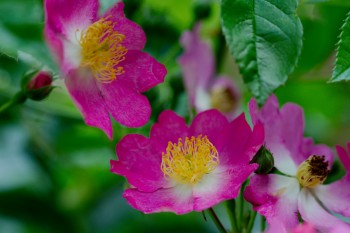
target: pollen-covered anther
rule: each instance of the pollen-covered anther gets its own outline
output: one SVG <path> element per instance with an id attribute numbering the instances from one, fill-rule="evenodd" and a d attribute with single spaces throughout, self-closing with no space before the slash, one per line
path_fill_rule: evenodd
<path id="1" fill-rule="evenodd" d="M 128 50 L 120 43 L 125 39 L 125 35 L 121 34 L 117 31 L 114 30 L 116 23 L 108 19 L 111 17 L 107 17 L 99 20 L 91 25 L 84 31 L 82 33 L 79 41 L 82 48 L 81 52 L 82 56 L 81 67 L 86 67 L 90 69 L 96 79 L 97 80 L 104 83 L 109 83 L 116 79 L 117 77 L 125 72 L 123 67 L 117 65 L 123 61 Z"/>
<path id="2" fill-rule="evenodd" d="M 325 161 L 325 156 L 312 155 L 298 167 L 297 174 L 297 178 L 300 184 L 304 187 L 313 188 L 320 184 L 322 184 L 328 175 L 330 171 L 328 168 L 328 161 Z"/>
<path id="3" fill-rule="evenodd" d="M 204 175 L 208 174 L 215 170 L 219 164 L 219 156 L 217 151 L 215 147 L 209 140 L 206 136 L 200 135 L 196 137 L 192 136 L 191 138 L 186 137 L 185 142 L 180 138 L 178 140 L 178 144 L 169 142 L 165 153 L 163 151 L 162 158 L 161 169 L 166 177 L 170 178 L 177 182 L 184 184 L 189 184 L 193 185 L 197 183 L 202 179 Z"/>

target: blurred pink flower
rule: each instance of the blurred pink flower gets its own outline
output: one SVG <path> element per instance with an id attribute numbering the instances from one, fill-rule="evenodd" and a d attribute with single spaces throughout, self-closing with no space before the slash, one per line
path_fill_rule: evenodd
<path id="1" fill-rule="evenodd" d="M 348 173 L 350 170 L 350 153 L 349 155 L 350 149 L 350 142 L 348 142 L 347 147 L 347 152 L 346 149 L 342 148 L 342 147 L 337 145 L 336 148 L 339 158 L 347 171 Z"/>
<path id="2" fill-rule="evenodd" d="M 190 106 L 195 108 L 198 113 L 202 111 L 214 108 L 217 109 L 226 115 L 229 119 L 233 119 L 237 114 L 237 108 L 238 108 L 241 96 L 236 86 L 231 78 L 224 76 L 219 76 L 215 77 L 214 73 L 215 65 L 215 61 L 210 46 L 200 39 L 200 30 L 201 26 L 199 23 L 194 27 L 193 31 L 187 31 L 183 33 L 180 41 L 184 48 L 184 52 L 178 60 L 179 63 L 182 69 L 185 87 L 187 90 Z"/>
<path id="3" fill-rule="evenodd" d="M 145 35 L 141 27 L 126 18 L 123 11 L 124 5 L 121 1 L 116 4 L 101 17 L 98 16 L 99 4 L 97 0 L 45 0 L 45 11 L 46 17 L 45 32 L 46 40 L 57 58 L 68 90 L 75 103 L 81 112 L 87 125 L 101 128 L 111 139 L 113 134 L 109 113 L 118 122 L 129 127 L 138 127 L 144 125 L 149 119 L 151 112 L 151 108 L 147 98 L 140 93 L 144 92 L 163 81 L 166 74 L 166 68 L 149 55 L 141 51 L 144 47 L 146 40 Z"/>
<path id="4" fill-rule="evenodd" d="M 266 148 L 272 152 L 275 162 L 275 167 L 286 176 L 276 174 L 262 175 L 254 175 L 251 179 L 250 184 L 245 191 L 244 196 L 261 215 L 265 216 L 270 226 L 269 232 L 289 232 L 298 225 L 298 213 L 300 213 L 302 219 L 307 222 L 315 226 L 316 229 L 322 232 L 329 232 L 336 226 L 340 226 L 350 231 L 349 225 L 332 215 L 331 212 L 335 212 L 350 218 L 350 181 L 348 177 L 344 177 L 342 180 L 326 185 L 321 185 L 328 175 L 333 162 L 333 154 L 330 148 L 324 145 L 314 145 L 312 138 L 303 138 L 304 125 L 303 112 L 302 108 L 294 104 L 288 103 L 280 110 L 276 96 L 271 96 L 261 110 L 259 110 L 255 100 L 251 100 L 249 106 L 253 124 L 262 123 L 265 131 L 265 140 Z"/>
<path id="5" fill-rule="evenodd" d="M 185 125 L 185 120 L 171 111 L 167 110 L 161 113 L 157 123 L 153 125 L 150 134 L 150 138 L 135 134 L 127 135 L 118 143 L 116 150 L 118 161 L 111 160 L 111 171 L 115 173 L 126 177 L 131 186 L 123 195 L 131 206 L 145 213 L 163 212 L 167 211 L 182 214 L 194 211 L 202 211 L 215 205 L 222 201 L 237 197 L 241 185 L 258 166 L 257 164 L 248 164 L 252 158 L 262 145 L 264 138 L 264 133 L 261 125 L 257 124 L 252 131 L 243 114 L 230 123 L 226 117 L 216 110 L 208 110 L 197 115 L 190 126 Z"/>

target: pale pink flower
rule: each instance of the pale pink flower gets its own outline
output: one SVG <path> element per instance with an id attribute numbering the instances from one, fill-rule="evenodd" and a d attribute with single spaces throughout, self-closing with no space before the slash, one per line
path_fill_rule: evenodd
<path id="1" fill-rule="evenodd" d="M 251 203 L 256 211 L 265 216 L 270 227 L 268 232 L 276 232 L 280 233 L 292 231 L 298 224 L 298 212 L 304 221 L 308 222 L 321 232 L 330 232 L 336 226 L 346 229 L 350 232 L 349 225 L 332 215 L 332 212 L 338 213 L 346 217 L 350 217 L 350 181 L 349 176 L 331 184 L 322 185 L 328 174 L 333 162 L 333 154 L 330 148 L 325 145 L 315 145 L 312 139 L 308 138 L 304 138 L 304 125 L 303 112 L 302 108 L 294 104 L 287 103 L 283 108 L 279 109 L 278 102 L 275 96 L 271 96 L 263 107 L 259 110 L 255 100 L 250 101 L 249 106 L 253 124 L 263 123 L 265 132 L 265 145 L 273 154 L 276 168 L 285 175 L 274 174 L 264 175 L 254 175 L 251 179 L 250 185 L 246 189 L 244 194 L 247 201 Z"/>

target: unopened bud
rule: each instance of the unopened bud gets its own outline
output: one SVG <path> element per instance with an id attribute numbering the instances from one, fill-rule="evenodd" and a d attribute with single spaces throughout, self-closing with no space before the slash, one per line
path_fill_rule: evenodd
<path id="1" fill-rule="evenodd" d="M 250 163 L 256 163 L 259 165 L 258 169 L 254 172 L 257 174 L 267 174 L 273 169 L 274 165 L 274 159 L 272 153 L 263 146 L 262 146 L 253 158 Z"/>
<path id="2" fill-rule="evenodd" d="M 25 78 L 30 81 L 22 88 L 26 89 L 23 91 L 26 93 L 27 97 L 33 100 L 39 101 L 42 100 L 48 96 L 52 90 L 53 89 L 52 82 L 53 81 L 52 76 L 50 73 L 43 71 L 39 71 L 41 72 L 33 73 L 28 73 L 29 77 Z M 32 75 L 32 77 L 29 76 Z"/>

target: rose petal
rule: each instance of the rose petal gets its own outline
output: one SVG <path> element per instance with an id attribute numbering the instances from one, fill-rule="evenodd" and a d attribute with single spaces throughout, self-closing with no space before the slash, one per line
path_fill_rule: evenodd
<path id="1" fill-rule="evenodd" d="M 314 145 L 313 139 L 309 138 L 305 138 L 303 141 L 302 149 L 302 153 L 304 156 L 299 160 L 303 159 L 306 160 L 309 156 L 314 155 L 325 156 L 325 161 L 329 162 L 328 163 L 328 168 L 331 169 L 333 164 L 334 159 L 334 155 L 331 149 L 327 146 L 322 144 Z"/>
<path id="2" fill-rule="evenodd" d="M 212 109 L 211 97 L 209 92 L 205 86 L 205 88 L 200 86 L 199 85 L 195 91 L 194 90 L 195 94 L 194 101 L 193 107 L 194 106 L 197 112 L 197 113 L 211 109 Z M 188 94 L 190 94 L 189 92 Z"/>
<path id="3" fill-rule="evenodd" d="M 291 233 L 317 233 L 316 230 L 312 224 L 308 223 L 302 223 L 304 224 L 299 224 L 297 228 L 293 230 L 293 232 Z"/>
<path id="4" fill-rule="evenodd" d="M 141 27 L 132 21 L 126 18 L 124 14 L 124 3 L 122 2 L 118 2 L 105 13 L 103 17 L 111 17 L 111 19 L 117 23 L 115 27 L 115 30 L 119 32 L 125 36 L 125 38 L 121 44 L 130 50 L 141 50 L 144 48 L 146 41 L 146 36 L 144 32 Z"/>
<path id="5" fill-rule="evenodd" d="M 178 214 L 184 214 L 193 211 L 193 205 L 192 190 L 191 186 L 180 185 L 175 187 L 166 189 L 160 189 L 154 192 L 141 192 L 136 189 L 129 189 L 124 192 L 123 196 L 128 202 L 131 206 L 140 211 L 147 214 L 149 213 L 166 212 L 174 212 Z"/>
<path id="6" fill-rule="evenodd" d="M 190 127 L 189 131 L 189 135 L 192 136 L 199 136 L 197 135 L 207 136 L 208 138 L 214 145 L 221 133 L 221 131 L 229 125 L 229 123 L 225 116 L 218 111 L 216 110 L 207 110 L 209 111 L 202 112 L 197 115 L 194 119 Z"/>
<path id="7" fill-rule="evenodd" d="M 124 68 L 125 73 L 117 76 L 117 79 L 110 84 L 113 87 L 118 85 L 122 85 L 139 92 L 144 92 L 158 84 L 163 82 L 165 76 L 167 72 L 164 66 L 158 62 L 152 57 L 144 52 L 133 50 L 129 50 L 126 55 L 124 60 L 119 65 Z"/>
<path id="8" fill-rule="evenodd" d="M 250 165 L 245 165 L 228 168 L 222 168 L 226 170 L 221 171 L 220 166 L 216 169 L 220 171 L 215 171 L 203 177 L 201 181 L 194 186 L 193 194 L 194 200 L 194 211 L 202 211 L 215 205 L 223 201 L 235 198 L 237 197 L 240 191 L 241 186 L 246 179 L 256 170 L 258 166 L 255 163 Z"/>
<path id="9" fill-rule="evenodd" d="M 263 143 L 264 138 L 263 135 L 263 129 L 261 125 L 255 128 L 253 133 L 250 127 L 246 121 L 244 114 L 242 114 L 231 122 L 219 135 L 215 143 L 220 154 L 220 164 L 248 164 L 255 154 L 259 149 Z"/>
<path id="10" fill-rule="evenodd" d="M 118 161 L 111 160 L 111 172 L 124 176 L 125 176 L 129 183 L 140 191 L 148 192 L 152 192 L 160 188 L 168 187 L 161 168 L 162 154 L 153 147 L 152 146 L 149 139 L 141 135 L 134 134 L 130 134 L 126 136 L 117 144 L 116 151 L 118 157 Z"/>
<path id="11" fill-rule="evenodd" d="M 97 127 L 103 130 L 111 140 L 113 134 L 112 127 L 110 119 L 105 102 L 101 95 L 97 86 L 94 78 L 89 75 L 91 74 L 84 74 L 82 71 L 76 70 L 71 71 L 70 76 L 65 79 L 65 83 L 70 94 L 75 104 L 82 114 L 87 125 Z"/>
<path id="12" fill-rule="evenodd" d="M 125 126 L 130 127 L 138 127 L 142 126 L 147 123 L 150 117 L 151 113 L 151 108 L 148 99 L 134 90 L 128 87 L 121 84 L 119 85 L 114 85 L 110 83 L 102 83 L 98 82 L 98 85 L 106 104 L 108 110 L 116 121 Z"/>
<path id="13" fill-rule="evenodd" d="M 253 98 L 249 101 L 248 106 L 248 107 L 250 115 L 252 122 L 253 126 L 254 125 L 259 121 L 259 108 L 257 103 L 255 99 Z"/>
<path id="14" fill-rule="evenodd" d="M 62 65 L 64 61 L 63 62 L 64 56 L 64 50 L 63 45 L 61 39 L 57 38 L 57 36 L 55 32 L 49 27 L 48 27 L 46 23 L 45 26 L 44 33 L 46 41 L 50 49 L 60 65 Z"/>
<path id="15" fill-rule="evenodd" d="M 158 122 L 153 125 L 151 129 L 150 136 L 151 140 L 153 141 L 155 146 L 159 147 L 161 151 L 165 151 L 169 141 L 174 142 L 172 143 L 177 143 L 179 138 L 185 138 L 188 134 L 188 128 L 186 124 L 184 119 L 172 111 L 166 110 L 160 114 L 158 118 Z"/>
<path id="16" fill-rule="evenodd" d="M 299 192 L 299 182 L 294 178 L 278 175 L 271 174 L 269 175 L 254 175 L 250 181 L 250 185 L 246 189 L 244 193 L 245 199 L 253 205 L 254 210 L 266 217 L 267 221 L 272 228 L 279 228 L 286 229 L 289 231 L 298 225 L 298 214 L 297 203 Z M 277 226 L 273 225 L 277 224 Z"/>
<path id="17" fill-rule="evenodd" d="M 315 189 L 315 193 L 320 200 L 326 207 L 332 211 L 343 215 L 347 217 L 350 217 L 350 175 L 348 174 L 340 180 L 332 183 L 328 185 L 321 185 L 316 187 Z"/>
<path id="18" fill-rule="evenodd" d="M 62 37 L 63 34 L 68 40 L 72 41 L 76 41 L 76 35 L 77 31 L 81 31 L 91 24 L 96 21 L 99 4 L 97 0 L 76 0 L 72 1 L 60 0 L 45 0 L 44 4 L 45 6 L 46 23 L 46 27 L 48 27 L 57 34 L 57 37 Z"/>
<path id="19" fill-rule="evenodd" d="M 343 165 L 348 172 L 350 171 L 350 156 L 348 152 L 343 148 L 339 146 L 336 146 L 336 148 L 339 158 L 341 161 Z M 350 151 L 350 143 L 347 144 L 348 151 Z"/>
<path id="20" fill-rule="evenodd" d="M 324 210 L 312 195 L 310 190 L 304 188 L 301 192 L 299 197 L 298 204 L 299 211 L 301 216 L 303 220 L 313 224 L 317 229 L 323 232 L 329 232 L 337 226 L 339 227 L 341 226 L 347 229 L 347 232 L 350 232 L 350 229 L 349 225 L 338 219 Z"/>
<path id="21" fill-rule="evenodd" d="M 334 226 L 332 230 L 331 229 L 330 233 L 349 233 L 350 231 L 349 227 L 350 226 L 346 225 L 341 224 L 343 225 L 338 225 Z"/>
<path id="22" fill-rule="evenodd" d="M 298 164 L 299 164 L 303 161 L 309 157 L 304 157 L 301 161 L 296 158 L 301 155 L 300 150 L 300 145 L 303 139 L 304 131 L 304 114 L 303 109 L 299 106 L 295 104 L 290 103 L 286 103 L 280 110 L 280 119 L 283 127 L 278 134 L 282 136 L 282 141 L 286 146 L 286 147 L 290 152 L 293 160 Z M 279 129 L 274 129 L 277 130 Z"/>
<path id="23" fill-rule="evenodd" d="M 208 44 L 207 44 L 200 39 L 199 31 L 201 27 L 198 23 L 193 30 L 193 32 L 189 31 L 184 32 L 181 37 L 180 42 L 184 48 L 184 53 L 179 57 L 178 61 L 181 67 L 183 73 L 185 86 L 189 95 L 189 99 L 192 106 L 194 106 L 195 102 L 196 92 L 197 88 L 202 88 L 206 89 L 209 81 L 213 75 L 215 64 L 214 58 L 211 49 Z"/>

